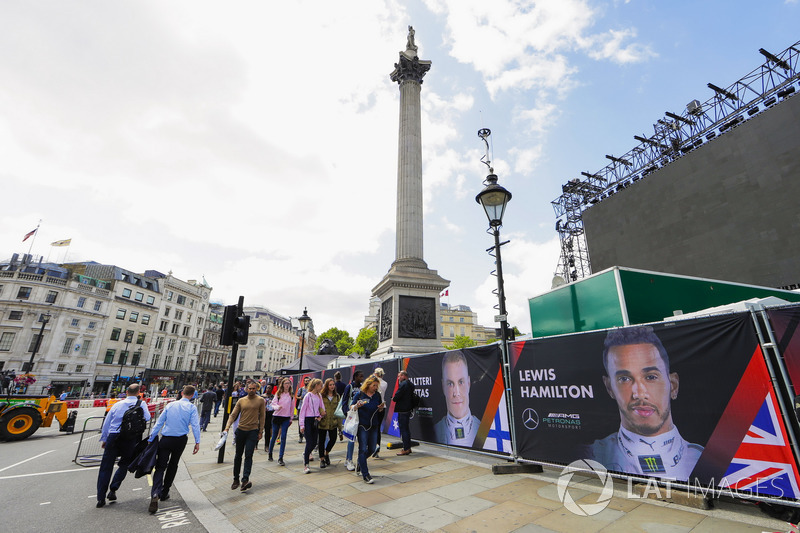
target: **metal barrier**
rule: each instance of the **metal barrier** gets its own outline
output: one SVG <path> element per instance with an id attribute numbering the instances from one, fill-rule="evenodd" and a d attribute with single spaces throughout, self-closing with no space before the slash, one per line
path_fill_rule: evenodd
<path id="1" fill-rule="evenodd" d="M 100 416 L 88 417 L 84 422 L 83 428 L 74 460 L 75 463 L 81 466 L 98 466 L 103 456 L 103 449 L 100 444 L 100 438 L 103 422 L 106 417 Z"/>

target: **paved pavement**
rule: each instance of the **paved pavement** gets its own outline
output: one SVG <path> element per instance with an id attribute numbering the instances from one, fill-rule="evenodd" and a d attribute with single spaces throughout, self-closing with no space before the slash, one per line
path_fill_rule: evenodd
<path id="1" fill-rule="evenodd" d="M 392 439 L 385 435 L 380 459 L 370 459 L 370 471 L 376 482 L 370 486 L 344 468 L 345 442 L 338 442 L 331 453 L 332 466 L 320 471 L 318 461 L 312 462 L 311 474 L 304 475 L 301 453 L 304 445 L 298 444 L 296 422 L 290 426 L 284 467 L 277 466 L 277 448 L 274 462 L 268 462 L 262 439 L 255 455 L 251 480 L 254 486 L 246 493 L 231 489 L 233 449 L 229 442 L 223 464 L 217 464 L 218 452 L 212 451 L 223 419 L 213 417 L 209 431 L 203 434 L 200 452 L 195 456 L 187 452 L 175 487 L 209 532 L 218 533 L 282 531 L 369 532 L 412 532 L 433 531 L 456 532 L 694 532 L 731 532 L 794 531 L 787 523 L 769 518 L 752 504 L 744 502 L 716 502 L 715 509 L 704 511 L 655 500 L 631 499 L 624 483 L 615 484 L 615 492 L 606 509 L 593 516 L 579 516 L 567 510 L 558 498 L 556 483 L 561 471 L 547 468 L 540 474 L 492 475 L 491 466 L 497 459 L 426 445 L 414 447 L 411 456 L 398 457 L 384 445 Z M 574 475 L 568 494 L 578 503 L 597 503 L 601 488 L 598 478 Z"/>

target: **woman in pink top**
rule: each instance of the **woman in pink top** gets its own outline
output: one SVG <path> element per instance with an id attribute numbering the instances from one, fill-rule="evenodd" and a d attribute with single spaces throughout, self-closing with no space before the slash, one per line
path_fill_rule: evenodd
<path id="1" fill-rule="evenodd" d="M 291 423 L 295 403 L 293 391 L 292 382 L 289 378 L 284 378 L 282 382 L 278 385 L 278 390 L 271 403 L 273 407 L 272 430 L 272 435 L 269 446 L 268 453 L 268 460 L 273 462 L 273 453 L 274 445 L 280 431 L 281 438 L 278 464 L 281 466 L 286 466 L 283 460 L 288 429 Z"/>
<path id="2" fill-rule="evenodd" d="M 303 456 L 304 460 L 304 473 L 310 473 L 309 464 L 309 458 L 314 449 L 317 445 L 318 439 L 317 433 L 319 420 L 325 415 L 325 410 L 321 396 L 319 394 L 322 388 L 322 381 L 319 379 L 313 379 L 308 386 L 308 392 L 305 396 L 298 416 L 300 427 L 300 433 L 305 436 L 306 444 Z"/>

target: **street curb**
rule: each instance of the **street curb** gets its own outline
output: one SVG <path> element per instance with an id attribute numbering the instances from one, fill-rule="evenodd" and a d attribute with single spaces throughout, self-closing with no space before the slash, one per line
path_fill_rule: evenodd
<path id="1" fill-rule="evenodd" d="M 226 516 L 216 507 L 208 499 L 191 478 L 183 458 L 181 458 L 175 480 L 174 485 L 184 500 L 191 511 L 206 530 L 210 533 L 240 533 L 240 530 L 230 523 Z"/>

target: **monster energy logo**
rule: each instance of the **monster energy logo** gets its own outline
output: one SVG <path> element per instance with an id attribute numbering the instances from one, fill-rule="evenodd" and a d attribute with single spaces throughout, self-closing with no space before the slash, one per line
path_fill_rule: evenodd
<path id="1" fill-rule="evenodd" d="M 664 473 L 665 469 L 663 462 L 660 455 L 645 455 L 638 457 L 640 466 L 643 473 Z"/>
<path id="2" fill-rule="evenodd" d="M 455 438 L 458 439 L 464 439 L 465 437 L 465 432 L 463 428 L 462 427 L 458 427 L 456 428 L 455 429 Z"/>

